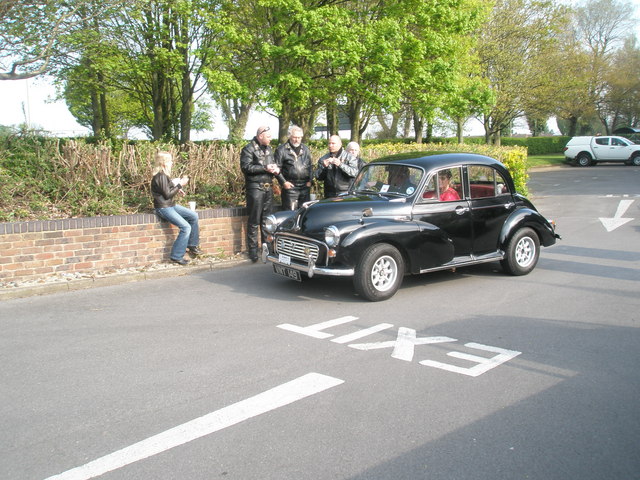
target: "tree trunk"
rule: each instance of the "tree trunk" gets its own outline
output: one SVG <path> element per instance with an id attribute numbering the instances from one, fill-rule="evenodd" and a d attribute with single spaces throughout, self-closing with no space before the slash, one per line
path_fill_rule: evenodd
<path id="1" fill-rule="evenodd" d="M 327 138 L 332 135 L 339 135 L 338 110 L 335 100 L 329 102 L 326 107 L 327 127 Z"/>
<path id="2" fill-rule="evenodd" d="M 189 71 L 185 69 L 183 72 L 182 81 L 181 97 L 180 120 L 180 144 L 185 144 L 190 141 L 191 125 L 194 106 L 193 103 L 193 91 Z"/>
<path id="3" fill-rule="evenodd" d="M 383 112 L 376 113 L 376 117 L 378 121 L 382 128 L 382 132 L 380 138 L 388 139 L 392 139 L 397 138 L 398 126 L 400 121 L 402 117 L 403 111 L 399 111 L 392 114 L 391 119 L 391 123 L 387 126 L 387 120 Z"/>
<path id="4" fill-rule="evenodd" d="M 433 125 L 431 121 L 429 121 L 428 123 L 427 121 L 426 136 L 426 143 L 432 143 L 433 137 Z"/>
<path id="5" fill-rule="evenodd" d="M 316 121 L 318 106 L 313 106 L 307 111 L 302 112 L 298 112 L 293 115 L 292 122 L 295 125 L 299 126 L 303 131 L 305 141 L 309 139 L 314 133 L 313 129 Z"/>
<path id="6" fill-rule="evenodd" d="M 98 77 L 100 88 L 100 92 L 99 96 L 100 100 L 100 104 L 101 122 L 103 127 L 104 133 L 105 138 L 111 138 L 112 134 L 108 111 L 108 104 L 107 97 L 105 89 L 105 78 L 103 72 L 98 72 Z"/>
<path id="7" fill-rule="evenodd" d="M 407 113 L 404 120 L 403 129 L 403 138 L 409 138 L 410 136 L 411 127 L 412 121 L 412 116 Z"/>
<path id="8" fill-rule="evenodd" d="M 484 116 L 483 119 L 483 124 L 485 132 L 484 134 L 485 142 L 486 146 L 491 144 L 491 120 L 489 116 Z"/>
<path id="9" fill-rule="evenodd" d="M 280 144 L 286 142 L 288 135 L 288 131 L 291 125 L 292 119 L 292 108 L 290 102 L 285 99 L 283 102 L 283 106 L 282 111 L 278 118 L 279 122 L 278 143 Z"/>
<path id="10" fill-rule="evenodd" d="M 353 141 L 359 143 L 361 142 L 361 109 L 363 104 L 358 100 L 348 102 L 348 116 L 349 116 L 351 132 L 350 137 L 350 141 Z"/>
<path id="11" fill-rule="evenodd" d="M 422 144 L 423 142 L 423 135 L 424 121 L 414 110 L 413 115 L 413 120 L 415 136 L 415 143 Z"/>
<path id="12" fill-rule="evenodd" d="M 102 129 L 102 125 L 100 107 L 99 95 L 94 86 L 93 88 L 92 86 L 90 95 L 91 99 L 92 119 L 92 128 L 94 137 L 98 138 L 102 136 L 103 132 Z"/>
<path id="13" fill-rule="evenodd" d="M 152 80 L 151 84 L 152 92 L 152 110 L 153 116 L 152 133 L 152 137 L 155 142 L 161 140 L 164 134 L 164 97 L 163 92 L 164 88 L 163 75 L 157 71 L 152 73 Z"/>
<path id="14" fill-rule="evenodd" d="M 464 122 L 462 118 L 459 117 L 455 119 L 456 121 L 456 132 L 457 140 L 458 144 L 463 144 L 464 142 L 464 138 L 463 134 L 464 130 Z"/>
<path id="15" fill-rule="evenodd" d="M 568 120 L 569 122 L 569 130 L 568 135 L 572 137 L 576 135 L 578 123 L 578 118 L 575 116 L 571 115 Z"/>
<path id="16" fill-rule="evenodd" d="M 389 138 L 393 138 L 392 126 L 388 126 L 386 123 L 386 119 L 384 115 L 381 111 L 380 111 L 376 113 L 376 117 L 382 129 L 382 131 L 380 137 L 385 139 Z"/>
<path id="17" fill-rule="evenodd" d="M 221 109 L 223 118 L 224 121 L 229 130 L 227 139 L 231 141 L 236 140 L 240 140 L 244 138 L 246 128 L 249 116 L 254 104 L 252 101 L 244 102 L 240 99 L 226 99 L 218 98 L 217 102 Z"/>

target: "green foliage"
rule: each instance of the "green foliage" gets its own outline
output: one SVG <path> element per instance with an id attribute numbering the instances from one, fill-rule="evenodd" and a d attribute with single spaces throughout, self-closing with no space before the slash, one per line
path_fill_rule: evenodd
<path id="1" fill-rule="evenodd" d="M 497 142 L 515 118 L 522 116 L 525 112 L 548 116 L 551 112 L 546 100 L 552 98 L 558 90 L 552 88 L 557 77 L 556 64 L 548 59 L 554 57 L 559 45 L 559 34 L 562 30 L 566 16 L 564 7 L 548 0 L 500 0 L 495 2 L 489 21 L 482 30 L 478 50 L 483 77 L 488 81 L 495 100 L 484 109 L 484 124 L 487 135 Z"/>
<path id="2" fill-rule="evenodd" d="M 0 221 L 10 221 L 121 214 L 153 211 L 149 188 L 156 150 L 168 150 L 174 154 L 174 175 L 187 174 L 190 178 L 184 201 L 195 200 L 201 208 L 244 205 L 244 178 L 239 167 L 239 153 L 244 143 L 220 142 L 204 142 L 189 144 L 179 148 L 168 144 L 146 142 L 110 144 L 106 142 L 89 143 L 81 140 L 66 140 L 37 137 L 0 137 L 0 181 L 4 187 L 0 191 Z M 423 144 L 396 142 L 366 142 L 361 149 L 365 161 L 399 153 L 423 151 L 438 152 L 453 151 L 477 153 L 494 157 L 506 163 L 514 177 L 519 192 L 526 194 L 526 149 L 521 147 L 496 147 L 484 145 L 461 145 L 454 143 Z M 326 150 L 326 141 L 311 146 L 313 158 L 318 159 Z"/>
<path id="3" fill-rule="evenodd" d="M 562 153 L 564 147 L 571 137 L 565 136 L 553 136 L 549 137 L 528 137 L 524 138 L 508 137 L 502 139 L 502 145 L 507 146 L 521 146 L 526 148 L 529 155 L 537 155 L 557 153 Z"/>

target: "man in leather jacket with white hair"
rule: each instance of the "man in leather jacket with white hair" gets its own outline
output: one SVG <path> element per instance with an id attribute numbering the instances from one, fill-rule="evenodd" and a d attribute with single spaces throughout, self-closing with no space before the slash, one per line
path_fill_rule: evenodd
<path id="1" fill-rule="evenodd" d="M 284 210 L 292 210 L 298 208 L 304 203 L 310 201 L 310 193 L 314 172 L 312 161 L 311 153 L 308 147 L 302 143 L 303 135 L 303 130 L 298 126 L 292 126 L 289 130 L 289 137 L 288 141 L 277 147 L 274 157 L 286 181 L 290 182 L 290 189 L 285 183 L 282 190 L 282 206 Z"/>

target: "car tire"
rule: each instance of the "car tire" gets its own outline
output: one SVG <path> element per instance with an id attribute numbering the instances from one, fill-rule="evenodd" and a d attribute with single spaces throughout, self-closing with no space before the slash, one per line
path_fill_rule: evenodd
<path id="1" fill-rule="evenodd" d="M 635 166 L 640 166 L 640 155 L 636 154 L 631 159 L 629 164 Z"/>
<path id="2" fill-rule="evenodd" d="M 518 276 L 530 273 L 535 267 L 538 261 L 540 249 L 539 237 L 533 229 L 529 228 L 521 228 L 511 238 L 508 243 L 505 253 L 505 257 L 501 262 L 503 269 L 509 274 Z"/>
<path id="3" fill-rule="evenodd" d="M 355 270 L 354 280 L 354 285 L 356 292 L 369 301 L 380 301 L 385 300 L 393 296 L 400 286 L 404 275 L 404 260 L 400 252 L 394 246 L 384 243 L 380 243 L 373 245 L 366 249 L 360 261 Z"/>
<path id="4" fill-rule="evenodd" d="M 591 157 L 587 154 L 586 153 L 582 153 L 578 155 L 576 159 L 576 163 L 577 165 L 582 167 L 586 167 L 591 165 L 592 161 Z"/>

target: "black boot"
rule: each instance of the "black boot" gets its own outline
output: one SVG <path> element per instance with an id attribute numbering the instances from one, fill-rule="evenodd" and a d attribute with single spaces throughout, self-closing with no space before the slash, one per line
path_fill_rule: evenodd
<path id="1" fill-rule="evenodd" d="M 249 225 L 248 228 L 247 241 L 247 245 L 250 259 L 253 263 L 257 262 L 258 258 L 258 245 L 259 225 Z"/>

